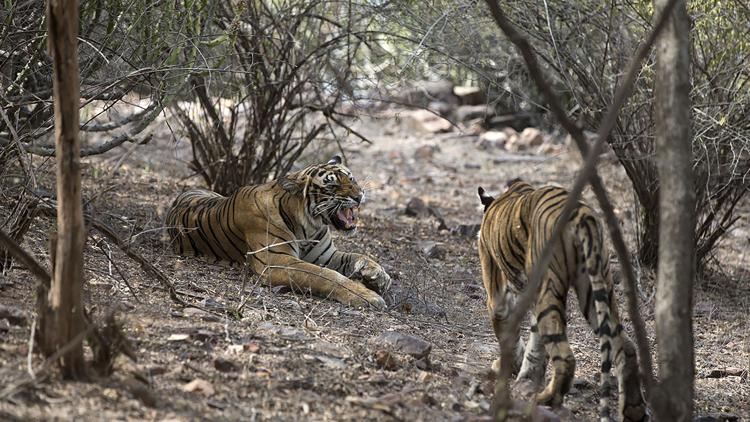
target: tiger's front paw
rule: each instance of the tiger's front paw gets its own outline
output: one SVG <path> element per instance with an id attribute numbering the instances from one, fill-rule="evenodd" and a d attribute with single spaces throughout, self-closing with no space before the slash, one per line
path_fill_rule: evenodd
<path id="1" fill-rule="evenodd" d="M 376 309 L 383 310 L 387 308 L 387 306 L 383 298 L 375 292 L 359 284 L 359 289 L 352 289 L 342 294 L 336 299 L 340 302 L 350 306 L 361 308 L 373 307 Z"/>
<path id="2" fill-rule="evenodd" d="M 355 265 L 355 269 L 351 277 L 354 279 L 359 279 L 369 288 L 383 295 L 391 286 L 391 278 L 379 264 L 368 258 L 361 258 Z"/>

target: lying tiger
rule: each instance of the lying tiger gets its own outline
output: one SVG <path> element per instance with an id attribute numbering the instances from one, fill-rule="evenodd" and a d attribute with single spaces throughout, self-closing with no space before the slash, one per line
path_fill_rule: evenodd
<path id="1" fill-rule="evenodd" d="M 329 225 L 342 232 L 352 232 L 357 226 L 359 206 L 363 200 L 364 193 L 349 169 L 343 165 L 340 157 L 336 156 L 325 164 L 315 165 L 264 184 L 244 187 L 228 197 L 206 190 L 189 190 L 178 196 L 167 213 L 165 223 L 178 253 L 209 257 L 225 261 L 247 262 L 255 273 L 266 277 L 271 285 L 282 285 L 354 306 L 372 305 L 378 308 L 385 308 L 385 303 L 381 295 L 390 287 L 391 279 L 378 263 L 364 255 L 339 251 L 333 246 Z"/>
<path id="2" fill-rule="evenodd" d="M 619 386 L 619 417 L 626 421 L 640 421 L 648 418 L 638 375 L 637 356 L 633 345 L 620 324 L 608 264 L 608 254 L 604 247 L 601 228 L 592 210 L 580 202 L 553 256 L 551 264 L 542 281 L 532 314 L 530 335 L 525 349 L 520 343 L 515 353 L 515 365 L 519 380 L 527 379 L 539 385 L 543 380 L 549 356 L 554 372 L 546 388 L 536 396 L 539 403 L 555 406 L 560 405 L 574 380 L 575 361 L 566 336 L 566 299 L 568 290 L 574 286 L 584 316 L 600 339 L 601 353 L 601 379 L 600 414 L 603 420 L 608 420 L 609 371 L 614 362 Z M 496 337 L 500 341 L 503 324 L 512 308 L 515 295 L 524 288 L 533 265 L 548 240 L 568 197 L 568 192 L 561 188 L 548 186 L 536 189 L 518 178 L 509 182 L 507 191 L 496 199 L 486 194 L 482 187 L 477 190 L 485 210 L 478 241 L 478 245 L 484 285 L 487 292 L 487 305 Z"/>

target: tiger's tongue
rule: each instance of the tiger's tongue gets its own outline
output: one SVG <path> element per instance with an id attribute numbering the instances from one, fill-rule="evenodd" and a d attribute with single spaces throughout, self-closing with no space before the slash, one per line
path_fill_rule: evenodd
<path id="1" fill-rule="evenodd" d="M 345 223 L 346 228 L 354 226 L 356 222 L 357 217 L 355 211 L 351 208 L 348 208 L 337 211 L 337 216 L 339 220 Z"/>

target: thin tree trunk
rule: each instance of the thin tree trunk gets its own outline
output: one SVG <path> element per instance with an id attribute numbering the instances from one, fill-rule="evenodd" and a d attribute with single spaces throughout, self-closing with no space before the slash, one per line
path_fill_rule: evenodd
<path id="1" fill-rule="evenodd" d="M 685 1 L 680 0 L 673 10 L 668 24 L 657 42 L 655 90 L 656 124 L 656 152 L 660 184 L 659 207 L 659 238 L 658 279 L 656 301 L 656 322 L 659 376 L 659 391 L 651 402 L 658 421 L 692 421 L 693 407 L 694 363 L 692 321 L 693 284 L 695 271 L 694 231 L 695 225 L 695 191 L 693 185 L 690 102 L 689 24 Z M 656 16 L 664 8 L 669 0 L 653 0 Z"/>
<path id="2" fill-rule="evenodd" d="M 79 17 L 78 0 L 48 0 L 47 14 L 49 50 L 53 60 L 53 80 L 57 173 L 57 241 L 52 285 L 48 295 L 48 304 L 53 320 L 51 325 L 45 324 L 56 331 L 44 333 L 47 338 L 54 337 L 52 343 L 58 349 L 72 342 L 84 329 L 81 297 L 83 273 L 83 257 L 84 231 L 81 199 L 80 166 L 80 144 L 78 139 L 79 117 L 79 72 L 77 48 L 78 22 Z M 85 364 L 82 346 L 80 342 L 62 356 L 61 368 L 64 378 L 79 379 L 85 377 Z"/>

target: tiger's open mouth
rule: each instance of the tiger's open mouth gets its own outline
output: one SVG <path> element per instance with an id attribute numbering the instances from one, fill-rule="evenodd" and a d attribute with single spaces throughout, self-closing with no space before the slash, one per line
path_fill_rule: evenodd
<path id="1" fill-rule="evenodd" d="M 355 229 L 357 225 L 359 208 L 359 207 L 355 205 L 350 207 L 341 208 L 337 211 L 330 217 L 331 221 L 336 229 L 344 231 L 349 231 Z"/>

